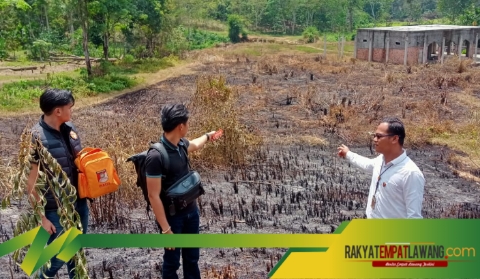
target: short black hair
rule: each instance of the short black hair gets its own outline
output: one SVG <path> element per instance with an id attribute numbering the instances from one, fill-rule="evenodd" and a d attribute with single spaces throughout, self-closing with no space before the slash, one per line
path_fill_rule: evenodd
<path id="1" fill-rule="evenodd" d="M 55 108 L 64 106 L 70 104 L 75 104 L 75 100 L 71 91 L 62 89 L 46 89 L 42 94 L 39 101 L 41 110 L 47 115 L 51 114 Z"/>
<path id="2" fill-rule="evenodd" d="M 161 122 L 164 132 L 170 132 L 176 128 L 180 124 L 186 124 L 189 118 L 189 112 L 184 104 L 168 104 L 163 107 L 161 114 Z"/>
<path id="3" fill-rule="evenodd" d="M 383 119 L 382 119 L 381 123 L 387 123 L 388 125 L 388 133 L 393 135 L 397 135 L 399 138 L 399 142 L 401 146 L 403 146 L 405 137 L 406 135 L 404 125 L 402 121 L 398 118 L 394 117 L 387 117 Z"/>

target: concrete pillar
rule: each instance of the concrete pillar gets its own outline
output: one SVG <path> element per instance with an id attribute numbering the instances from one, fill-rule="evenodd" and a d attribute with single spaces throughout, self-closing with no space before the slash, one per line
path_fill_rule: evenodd
<path id="1" fill-rule="evenodd" d="M 404 44 L 405 44 L 404 55 L 404 65 L 407 65 L 408 51 L 408 35 L 405 35 L 405 39 Z"/>
<path id="2" fill-rule="evenodd" d="M 327 56 L 327 36 L 325 32 L 324 37 L 324 51 L 323 55 L 324 53 L 324 58 L 328 57 Z"/>
<path id="3" fill-rule="evenodd" d="M 428 38 L 426 33 L 424 36 L 424 40 L 423 57 L 423 64 L 427 63 L 427 59 L 429 56 L 428 51 L 428 47 L 427 43 L 429 42 L 427 40 Z"/>
<path id="4" fill-rule="evenodd" d="M 340 51 L 341 47 L 341 40 L 342 40 L 340 36 L 337 43 L 337 58 L 340 59 L 341 57 L 341 49 Z"/>
<path id="5" fill-rule="evenodd" d="M 475 37 L 474 48 L 475 52 L 474 50 L 474 62 L 477 62 L 478 46 L 479 34 L 477 33 Z"/>
<path id="6" fill-rule="evenodd" d="M 369 36 L 369 48 L 368 61 L 370 62 L 372 61 L 373 45 L 373 31 L 370 31 Z"/>
<path id="7" fill-rule="evenodd" d="M 354 46 L 354 52 L 353 56 L 355 60 L 357 57 L 357 45 L 358 37 L 357 39 L 358 35 L 358 32 L 356 36 L 355 35 Z"/>
<path id="8" fill-rule="evenodd" d="M 385 63 L 388 63 L 389 58 L 390 42 L 390 34 L 388 31 L 386 41 L 386 54 Z"/>
<path id="9" fill-rule="evenodd" d="M 340 58 L 343 59 L 343 55 L 345 42 L 345 38 L 343 35 L 341 38 L 341 47 Z"/>
<path id="10" fill-rule="evenodd" d="M 443 37 L 442 45 L 441 58 L 441 64 L 445 63 L 444 62 L 444 58 L 445 54 L 443 53 L 445 53 L 444 48 L 445 50 L 445 43 L 446 39 L 447 38 Z"/>
<path id="11" fill-rule="evenodd" d="M 475 44 L 471 42 L 470 41 L 468 52 L 468 56 L 469 58 L 473 58 L 474 52 L 474 50 L 475 52 L 474 47 L 476 47 L 476 44 Z"/>
<path id="12" fill-rule="evenodd" d="M 458 52 L 459 60 L 461 60 L 462 50 L 463 43 L 463 39 L 462 35 L 460 35 L 459 40 L 457 47 L 458 47 Z"/>

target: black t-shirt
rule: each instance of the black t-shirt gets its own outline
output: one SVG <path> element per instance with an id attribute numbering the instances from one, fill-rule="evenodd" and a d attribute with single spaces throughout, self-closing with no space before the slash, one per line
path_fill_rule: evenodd
<path id="1" fill-rule="evenodd" d="M 161 142 L 165 148 L 169 157 L 169 169 L 167 173 L 164 173 L 164 167 L 162 157 L 159 151 L 153 149 L 149 151 L 145 160 L 145 165 L 146 177 L 153 178 L 162 178 L 162 191 L 167 189 L 182 177 L 188 174 L 189 168 L 187 158 L 187 154 L 181 145 L 184 145 L 187 150 L 190 142 L 184 138 L 175 146 L 164 137 L 162 135 Z M 187 211 L 192 209 L 196 203 L 194 202 L 181 211 Z M 165 207 L 169 202 L 162 199 L 162 200 Z M 167 213 L 169 211 L 165 208 Z"/>

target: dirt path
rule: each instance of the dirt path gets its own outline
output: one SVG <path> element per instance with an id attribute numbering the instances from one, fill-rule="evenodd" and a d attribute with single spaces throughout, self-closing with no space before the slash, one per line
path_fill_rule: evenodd
<path id="1" fill-rule="evenodd" d="M 61 63 L 57 62 L 45 63 L 37 63 L 39 62 L 30 63 L 30 61 L 28 65 L 8 66 L 8 64 L 4 62 L 0 62 L 0 86 L 5 83 L 13 82 L 22 80 L 41 79 L 45 79 L 48 74 L 68 73 L 80 68 L 84 66 L 76 63 Z M 37 69 L 31 70 L 14 71 L 13 69 L 25 68 L 26 67 L 37 67 Z"/>
<path id="2" fill-rule="evenodd" d="M 133 76 L 142 82 L 136 86 L 120 91 L 107 94 L 101 94 L 97 96 L 89 98 L 84 98 L 77 101 L 75 106 L 78 108 L 77 109 L 103 103 L 118 97 L 122 95 L 127 94 L 138 91 L 144 89 L 168 79 L 174 78 L 183 75 L 187 75 L 192 74 L 195 72 L 194 68 L 199 65 L 198 62 L 187 61 L 179 63 L 173 67 L 163 69 L 153 74 L 149 73 L 145 73 L 137 74 Z"/>
<path id="3" fill-rule="evenodd" d="M 194 72 L 193 68 L 198 66 L 198 62 L 192 61 L 183 61 L 178 63 L 174 66 L 169 68 L 163 69 L 155 73 L 142 73 L 131 76 L 140 82 L 137 86 L 119 91 L 113 92 L 106 94 L 101 94 L 91 97 L 79 99 L 76 100 L 75 109 L 78 109 L 106 102 L 116 97 L 143 89 L 155 84 L 171 78 L 186 74 L 191 74 Z M 0 117 L 29 116 L 27 115 L 37 114 L 37 112 L 32 112 L 31 110 L 21 111 L 22 110 L 14 112 L 0 112 Z M 21 79 L 34 79 L 45 78 L 46 74 L 35 73 L 28 76 L 15 76 Z M 16 80 L 6 80 L 3 82 L 11 82 Z M 1 85 L 1 76 L 0 74 L 0 87 Z"/>

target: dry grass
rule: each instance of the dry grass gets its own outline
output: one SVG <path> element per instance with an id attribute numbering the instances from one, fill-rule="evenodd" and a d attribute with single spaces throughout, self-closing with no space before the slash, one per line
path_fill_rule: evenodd
<path id="1" fill-rule="evenodd" d="M 14 166 L 13 166 L 9 163 L 3 160 L 0 160 L 0 174 L 1 172 L 0 179 L 0 201 L 1 201 L 8 195 L 10 195 L 13 186 L 10 179 L 13 177 L 15 170 Z"/>
<path id="2" fill-rule="evenodd" d="M 458 65 L 457 72 L 459 73 L 463 73 L 467 71 L 467 66 L 468 60 L 462 60 Z"/>
<path id="3" fill-rule="evenodd" d="M 216 279 L 234 279 L 238 278 L 237 275 L 238 271 L 233 267 L 230 265 L 228 265 L 222 268 L 218 269 L 217 269 L 213 267 L 211 269 L 207 269 L 204 274 L 205 278 Z"/>
<path id="4" fill-rule="evenodd" d="M 350 59 L 347 55 L 341 60 L 333 53 L 324 58 L 322 54 L 300 54 L 287 44 L 253 43 L 235 45 L 197 52 L 191 56 L 211 68 L 213 73 L 232 77 L 250 75 L 251 84 L 226 86 L 221 79 L 203 78 L 197 84 L 198 89 L 190 101 L 190 105 L 194 111 L 192 119 L 198 119 L 191 132 L 195 137 L 209 130 L 215 130 L 222 127 L 236 127 L 231 131 L 226 131 L 226 135 L 238 130 L 238 135 L 246 129 L 253 134 L 260 133 L 265 139 L 270 135 L 263 127 L 277 127 L 279 132 L 275 141 L 279 143 L 292 144 L 300 143 L 325 144 L 324 134 L 337 134 L 348 144 L 368 144 L 370 140 L 368 133 L 374 130 L 379 121 L 386 116 L 397 116 L 403 120 L 407 128 L 406 148 L 418 148 L 431 144 L 443 144 L 470 155 L 469 160 L 477 161 L 473 144 L 478 144 L 478 138 L 461 136 L 466 132 L 479 131 L 473 126 L 467 126 L 474 118 L 474 112 L 480 108 L 480 69 L 473 67 L 466 61 L 447 59 L 444 64 L 414 65 L 407 68 L 401 65 L 387 65 Z M 228 162 L 224 161 L 207 148 L 200 156 L 210 162 L 217 161 L 227 165 L 235 161 L 233 154 L 226 156 Z M 246 140 L 257 141 L 257 136 L 245 137 L 239 141 L 247 147 Z M 293 97 L 294 102 L 290 105 L 280 104 L 288 97 Z M 216 149 L 226 152 L 229 148 L 215 145 Z M 208 108 L 210 115 L 200 113 L 201 108 Z M 230 145 L 241 139 L 236 136 L 231 139 Z M 238 146 L 234 149 L 244 151 L 243 147 Z M 311 127 L 320 132 L 310 132 Z M 139 139 L 146 137 L 140 133 Z M 231 111 L 231 116 L 225 116 Z"/>
<path id="5" fill-rule="evenodd" d="M 477 162 L 478 137 L 474 137 L 478 131 L 478 126 L 469 126 L 470 120 L 475 118 L 475 111 L 480 110 L 480 68 L 472 67 L 469 60 L 446 59 L 445 64 L 413 65 L 406 68 L 401 65 L 387 65 L 354 60 L 347 58 L 340 60 L 334 55 L 324 57 L 320 54 L 296 55 L 293 51 L 283 50 L 279 53 L 265 55 L 260 58 L 237 61 L 238 70 L 231 70 L 231 74 L 242 71 L 247 63 L 247 69 L 252 69 L 261 81 L 262 76 L 283 75 L 282 87 L 266 88 L 254 94 L 263 94 L 263 103 L 251 102 L 261 110 L 268 109 L 271 113 L 283 115 L 269 120 L 257 120 L 258 124 L 265 125 L 272 121 L 285 127 L 292 127 L 291 133 L 306 135 L 297 129 L 319 126 L 323 127 L 323 132 L 336 134 L 350 144 L 356 143 L 367 144 L 369 140 L 367 132 L 373 131 L 380 120 L 386 116 L 396 116 L 403 120 L 407 128 L 406 148 L 420 148 L 425 145 L 442 144 L 467 154 L 470 161 Z M 289 106 L 281 108 L 275 104 L 282 96 L 295 96 L 297 102 Z M 292 143 L 289 132 L 281 132 L 278 142 Z M 299 78 L 299 76 L 306 81 L 303 85 L 288 82 Z M 320 84 L 307 82 L 311 74 L 314 80 L 325 80 Z M 321 134 L 312 135 L 317 138 L 323 138 Z M 236 49 L 241 52 L 246 50 Z"/>
<path id="6" fill-rule="evenodd" d="M 241 112 L 236 105 L 238 97 L 238 92 L 227 86 L 223 76 L 216 77 L 212 76 L 203 76 L 198 79 L 195 93 L 190 103 L 189 108 L 192 114 L 191 127 L 193 127 L 190 134 L 199 135 L 205 132 L 223 129 L 224 133 L 223 137 L 217 142 L 208 145 L 200 152 L 196 154 L 192 154 L 192 160 L 202 157 L 201 163 L 208 166 L 244 166 L 249 162 L 249 158 L 258 146 L 262 144 L 262 140 L 246 129 L 245 125 L 241 124 L 238 117 Z"/>

